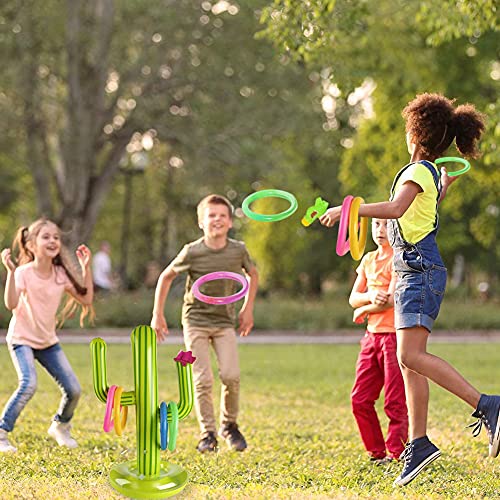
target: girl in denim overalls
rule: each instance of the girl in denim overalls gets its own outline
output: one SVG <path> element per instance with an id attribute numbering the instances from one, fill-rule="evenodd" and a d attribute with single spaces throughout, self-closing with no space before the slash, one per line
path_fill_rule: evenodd
<path id="1" fill-rule="evenodd" d="M 394 268 L 398 276 L 395 294 L 395 323 L 397 331 L 398 357 L 404 379 L 409 415 L 410 440 L 401 456 L 404 461 L 403 471 L 394 483 L 400 486 L 406 485 L 418 475 L 424 467 L 440 456 L 440 451 L 426 436 L 429 393 L 428 378 L 462 399 L 475 409 L 473 416 L 479 418 L 473 434 L 478 434 L 484 422 L 489 438 L 489 455 L 495 458 L 500 452 L 500 396 L 482 395 L 447 362 L 427 352 L 427 340 L 439 311 L 446 284 L 446 271 L 436 243 L 436 234 L 439 228 L 437 211 L 438 203 L 444 199 L 447 189 L 458 178 L 448 176 L 444 167 L 439 174 L 433 161 L 442 156 L 454 140 L 460 153 L 467 157 L 478 157 L 477 143 L 484 130 L 483 116 L 470 104 L 455 107 L 454 102 L 439 94 L 421 94 L 410 102 L 402 112 L 406 122 L 406 138 L 411 160 L 396 176 L 391 191 L 390 201 L 360 205 L 359 216 L 391 219 L 388 229 L 389 239 L 394 249 Z M 330 228 L 340 217 L 341 206 L 330 208 L 319 220 Z"/>

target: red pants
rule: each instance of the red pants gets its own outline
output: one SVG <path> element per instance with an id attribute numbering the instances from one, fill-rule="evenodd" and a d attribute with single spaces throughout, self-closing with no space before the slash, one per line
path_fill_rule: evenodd
<path id="1" fill-rule="evenodd" d="M 357 422 L 362 440 L 366 449 L 373 458 L 384 458 L 386 454 L 397 459 L 403 450 L 408 437 L 408 418 L 404 386 L 403 380 L 396 353 L 396 333 L 371 333 L 367 332 L 360 342 L 361 347 L 356 366 L 356 376 L 351 396 L 353 414 Z M 383 387 L 385 396 L 384 410 L 389 420 L 387 435 L 385 442 L 380 424 L 375 408 L 375 402 L 379 397 Z"/>

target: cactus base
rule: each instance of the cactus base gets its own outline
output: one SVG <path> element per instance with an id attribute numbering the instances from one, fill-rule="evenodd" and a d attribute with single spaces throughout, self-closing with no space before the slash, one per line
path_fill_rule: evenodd
<path id="1" fill-rule="evenodd" d="M 153 478 L 140 477 L 137 468 L 137 460 L 127 462 L 113 465 L 110 472 L 110 482 L 113 488 L 123 495 L 130 498 L 143 499 L 161 499 L 170 497 L 181 492 L 187 484 L 188 476 L 187 472 L 179 466 L 165 461 L 160 462 L 161 469 L 159 474 Z"/>

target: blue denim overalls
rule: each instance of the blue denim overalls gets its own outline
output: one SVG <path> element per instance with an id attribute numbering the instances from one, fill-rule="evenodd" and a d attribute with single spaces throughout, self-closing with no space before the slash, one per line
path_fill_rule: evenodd
<path id="1" fill-rule="evenodd" d="M 394 269 L 398 276 L 395 294 L 395 329 L 401 329 L 419 326 L 424 327 L 430 332 L 439 312 L 446 285 L 447 272 L 440 255 L 436 241 L 436 236 L 439 226 L 437 210 L 437 203 L 441 188 L 439 175 L 431 163 L 426 161 L 418 161 L 431 172 L 437 189 L 436 208 L 436 216 L 434 229 L 421 240 L 414 244 L 407 242 L 403 237 L 398 220 L 394 219 L 388 221 L 388 239 L 394 250 Z M 393 199 L 395 186 L 400 176 L 413 162 L 402 168 L 395 178 L 391 190 L 391 200 Z"/>

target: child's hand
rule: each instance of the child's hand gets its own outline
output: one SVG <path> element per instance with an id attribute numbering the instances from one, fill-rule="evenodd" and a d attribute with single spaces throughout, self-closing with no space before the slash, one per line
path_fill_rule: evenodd
<path id="1" fill-rule="evenodd" d="M 75 253 L 82 269 L 87 269 L 90 263 L 91 259 L 91 253 L 90 249 L 86 246 L 82 244 L 83 245 L 79 245 Z"/>
<path id="2" fill-rule="evenodd" d="M 374 290 L 369 293 L 370 302 L 373 304 L 379 305 L 383 306 L 387 303 L 389 298 L 389 294 L 386 292 L 378 290 Z"/>
<path id="3" fill-rule="evenodd" d="M 8 271 L 13 272 L 15 271 L 16 267 L 11 257 L 11 252 L 10 248 L 6 248 L 2 250 L 1 255 L 1 259 L 3 264 Z"/>
<path id="4" fill-rule="evenodd" d="M 328 227 L 332 227 L 340 218 L 341 208 L 343 207 L 339 206 L 338 206 L 328 209 L 319 219 L 320 223 L 325 226 Z"/>
<path id="5" fill-rule="evenodd" d="M 363 307 L 359 307 L 354 310 L 353 317 L 353 322 L 357 324 L 361 324 L 365 321 L 367 314 Z"/>
<path id="6" fill-rule="evenodd" d="M 443 190 L 447 190 L 450 185 L 457 180 L 459 176 L 454 176 L 450 177 L 447 172 L 446 167 L 441 167 L 441 183 Z"/>
<path id="7" fill-rule="evenodd" d="M 253 328 L 254 324 L 254 320 L 252 311 L 248 310 L 244 310 L 242 309 L 239 314 L 238 321 L 239 319 L 239 324 L 240 336 L 247 336 Z"/>
<path id="8" fill-rule="evenodd" d="M 164 340 L 169 333 L 167 324 L 164 315 L 157 315 L 153 314 L 150 326 L 154 329 L 158 339 L 160 342 Z"/>

